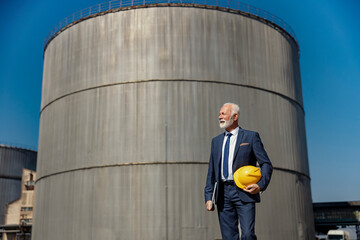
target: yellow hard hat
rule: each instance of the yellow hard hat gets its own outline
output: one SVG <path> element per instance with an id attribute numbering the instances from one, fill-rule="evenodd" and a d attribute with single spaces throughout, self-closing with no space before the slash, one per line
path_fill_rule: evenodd
<path id="1" fill-rule="evenodd" d="M 260 180 L 262 176 L 259 168 L 249 165 L 248 166 L 244 166 L 236 170 L 233 176 L 235 183 L 239 188 L 244 189 L 248 186 L 256 183 Z"/>

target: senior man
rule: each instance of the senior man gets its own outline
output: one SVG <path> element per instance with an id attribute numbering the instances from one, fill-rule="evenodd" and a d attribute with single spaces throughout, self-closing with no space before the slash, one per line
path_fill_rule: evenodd
<path id="1" fill-rule="evenodd" d="M 269 183 L 272 173 L 272 165 L 264 148 L 258 133 L 240 128 L 238 124 L 239 114 L 239 106 L 233 103 L 225 103 L 221 108 L 219 114 L 219 121 L 220 127 L 226 131 L 212 139 L 211 147 L 211 151 L 205 189 L 205 197 L 206 209 L 213 212 L 212 198 L 215 182 L 217 185 L 215 196 L 221 232 L 223 240 L 239 240 L 239 233 L 238 224 L 240 220 L 241 236 L 241 240 L 252 240 L 257 239 L 255 233 L 255 203 L 260 201 L 259 192 L 265 190 Z M 237 169 L 243 166 L 250 165 L 255 166 L 257 162 L 260 165 L 262 177 L 257 184 L 252 184 L 243 189 L 238 188 L 234 183 L 233 174 Z"/>

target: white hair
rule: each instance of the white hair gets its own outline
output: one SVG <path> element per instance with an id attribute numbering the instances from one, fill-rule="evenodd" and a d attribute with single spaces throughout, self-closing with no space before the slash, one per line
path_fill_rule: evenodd
<path id="1" fill-rule="evenodd" d="M 231 112 L 232 110 L 231 117 L 235 116 L 233 115 L 236 114 L 240 115 L 240 109 L 238 105 L 234 103 L 227 103 L 223 104 L 223 106 L 227 105 L 231 105 Z"/>

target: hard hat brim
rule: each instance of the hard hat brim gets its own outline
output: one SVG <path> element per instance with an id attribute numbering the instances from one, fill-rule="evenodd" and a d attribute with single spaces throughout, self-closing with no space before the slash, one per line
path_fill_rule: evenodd
<path id="1" fill-rule="evenodd" d="M 240 183 L 236 181 L 235 182 L 236 186 L 240 188 L 240 189 L 244 189 L 248 186 L 243 185 Z"/>

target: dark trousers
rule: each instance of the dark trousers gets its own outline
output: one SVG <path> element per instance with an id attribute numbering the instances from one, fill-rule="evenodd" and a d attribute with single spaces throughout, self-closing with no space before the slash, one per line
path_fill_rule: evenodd
<path id="1" fill-rule="evenodd" d="M 218 216 L 223 240 L 239 240 L 239 233 L 238 224 L 240 220 L 241 236 L 241 240 L 256 240 L 257 238 L 255 234 L 255 203 L 245 203 L 240 200 L 238 196 L 236 186 L 234 185 L 224 185 L 224 198 L 220 208 L 218 206 Z"/>

